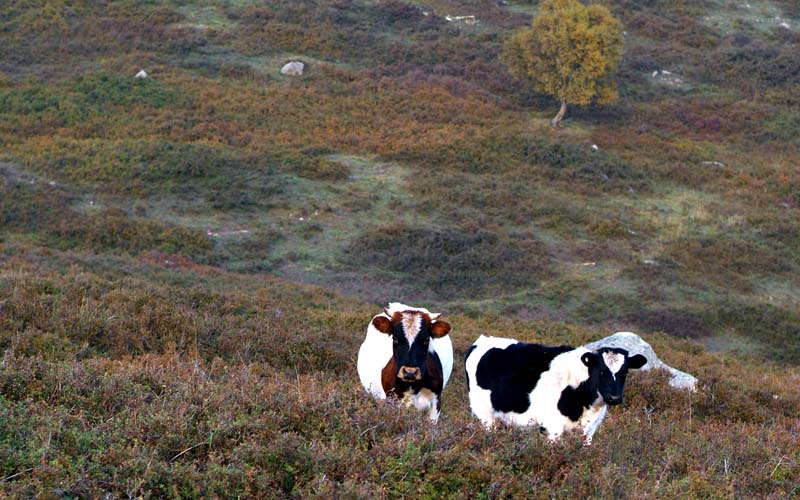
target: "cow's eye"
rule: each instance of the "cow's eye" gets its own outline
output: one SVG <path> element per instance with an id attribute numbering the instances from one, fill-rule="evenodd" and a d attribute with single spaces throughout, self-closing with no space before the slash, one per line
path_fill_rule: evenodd
<path id="1" fill-rule="evenodd" d="M 399 343 L 398 339 L 394 338 L 393 340 L 393 344 L 396 345 L 400 344 Z"/>

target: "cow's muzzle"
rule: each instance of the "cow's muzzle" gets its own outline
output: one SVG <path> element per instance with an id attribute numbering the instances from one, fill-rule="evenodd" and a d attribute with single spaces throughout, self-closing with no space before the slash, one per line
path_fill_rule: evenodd
<path id="1" fill-rule="evenodd" d="M 413 382 L 421 380 L 422 378 L 421 370 L 419 368 L 415 367 L 402 366 L 399 371 L 397 377 L 402 380 L 408 382 Z"/>

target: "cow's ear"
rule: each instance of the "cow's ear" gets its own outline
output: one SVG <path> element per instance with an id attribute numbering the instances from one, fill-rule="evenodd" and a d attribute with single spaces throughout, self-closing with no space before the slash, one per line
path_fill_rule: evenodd
<path id="1" fill-rule="evenodd" d="M 627 361 L 628 367 L 631 369 L 638 369 L 644 366 L 647 362 L 647 358 L 641 354 L 637 354 L 628 358 Z"/>
<path id="2" fill-rule="evenodd" d="M 386 334 L 392 334 L 392 326 L 390 320 L 384 316 L 376 316 L 372 321 L 372 325 L 380 332 Z"/>
<path id="3" fill-rule="evenodd" d="M 450 324 L 444 321 L 436 321 L 432 323 L 431 330 L 431 337 L 436 338 L 440 338 L 446 335 L 450 332 L 451 328 Z"/>
<path id="4" fill-rule="evenodd" d="M 581 360 L 583 364 L 590 368 L 596 366 L 598 362 L 598 358 L 596 354 L 592 352 L 586 352 L 581 356 Z"/>

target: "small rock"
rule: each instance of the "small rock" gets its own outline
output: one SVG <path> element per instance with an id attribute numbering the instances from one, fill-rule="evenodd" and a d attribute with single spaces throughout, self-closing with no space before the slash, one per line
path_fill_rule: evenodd
<path id="1" fill-rule="evenodd" d="M 644 259 L 643 262 L 644 264 L 649 265 L 657 265 L 656 261 L 652 259 Z"/>
<path id="2" fill-rule="evenodd" d="M 631 332 L 619 332 L 610 336 L 583 346 L 588 349 L 595 350 L 604 347 L 614 347 L 626 349 L 630 354 L 641 354 L 647 358 L 648 362 L 641 370 L 646 371 L 653 369 L 667 369 L 672 375 L 669 383 L 673 388 L 685 389 L 696 392 L 697 380 L 694 376 L 671 367 L 660 360 L 650 345 L 639 336 Z"/>
<path id="3" fill-rule="evenodd" d="M 723 168 L 726 166 L 724 163 L 717 161 L 703 161 L 701 165 L 712 166 Z"/>
<path id="4" fill-rule="evenodd" d="M 142 68 L 135 76 L 135 78 L 146 78 L 148 77 L 148 73 L 143 69 Z"/>
<path id="5" fill-rule="evenodd" d="M 780 23 L 780 26 L 785 29 L 790 29 L 790 25 L 788 23 L 784 22 Z"/>
<path id="6" fill-rule="evenodd" d="M 595 151 L 599 150 L 599 148 L 596 144 L 592 144 L 591 147 L 591 149 Z"/>
<path id="7" fill-rule="evenodd" d="M 474 15 L 454 16 L 446 15 L 445 18 L 446 21 L 451 22 L 461 21 L 468 25 L 474 25 L 478 23 L 477 19 Z"/>
<path id="8" fill-rule="evenodd" d="M 305 64 L 299 61 L 293 61 L 288 63 L 287 63 L 281 68 L 280 72 L 285 75 L 292 76 L 300 76 L 304 73 Z"/>

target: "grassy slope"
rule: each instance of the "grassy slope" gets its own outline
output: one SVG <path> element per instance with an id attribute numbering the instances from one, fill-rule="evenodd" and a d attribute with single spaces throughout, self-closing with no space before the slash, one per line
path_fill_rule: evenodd
<path id="1" fill-rule="evenodd" d="M 611 2 L 626 27 L 626 55 L 619 77 L 621 102 L 604 110 L 572 110 L 566 129 L 555 134 L 546 125 L 554 104 L 509 79 L 496 57 L 506 34 L 526 22 L 536 3 L 431 2 L 114 2 L 12 2 L 0 16 L 0 344 L 3 348 L 0 474 L 6 494 L 66 496 L 285 496 L 460 496 L 626 497 L 782 497 L 798 494 L 798 341 L 799 170 L 798 15 L 787 2 L 751 2 L 751 10 L 721 2 Z M 510 430 L 488 437 L 469 419 L 460 372 L 449 386 L 442 423 L 435 431 L 393 408 L 367 403 L 353 383 L 352 366 L 365 322 L 379 304 L 396 299 L 443 309 L 453 322 L 459 352 L 479 333 L 576 344 L 622 328 L 645 332 L 665 360 L 700 376 L 704 390 L 692 397 L 669 391 L 662 378 L 633 377 L 627 405 L 616 410 L 589 451 L 570 441 L 550 448 L 538 436 Z M 280 64 L 295 57 L 310 64 L 300 79 L 279 75 Z M 736 357 L 711 355 L 674 337 L 698 339 L 714 349 L 738 351 Z M 478 15 L 478 25 L 447 22 L 443 16 Z M 422 479 L 413 464 L 441 464 Z M 146 81 L 131 78 L 142 66 L 151 73 Z"/>
<path id="2" fill-rule="evenodd" d="M 581 323 L 664 331 L 722 347 L 728 337 L 747 337 L 756 351 L 790 360 L 798 354 L 797 275 L 798 236 L 797 111 L 797 30 L 789 9 L 784 14 L 790 29 L 753 22 L 753 13 L 725 5 L 615 3 L 627 30 L 627 53 L 620 75 L 621 102 L 604 110 L 574 110 L 567 130 L 554 134 L 545 125 L 553 103 L 510 80 L 496 57 L 506 34 L 526 22 L 532 4 L 487 7 L 483 4 L 319 3 L 310 2 L 230 3 L 223 6 L 201 2 L 112 3 L 100 12 L 81 2 L 49 2 L 48 14 L 30 24 L 31 4 L 18 2 L 5 14 L 0 136 L 9 168 L 41 180 L 36 186 L 20 186 L 6 175 L 2 189 L 16 198 L 7 211 L 46 197 L 50 214 L 26 208 L 37 224 L 17 223 L 13 238 L 44 240 L 50 246 L 73 248 L 84 240 L 85 223 L 62 220 L 65 206 L 123 236 L 101 243 L 104 249 L 141 250 L 155 245 L 236 271 L 273 273 L 293 280 L 320 284 L 381 304 L 389 295 L 466 312 L 530 313 Z M 302 79 L 283 77 L 277 68 L 295 56 L 311 64 Z M 163 226 L 195 231 L 191 250 L 168 238 Z M 141 234 L 145 241 L 121 241 L 135 223 L 157 224 Z M 443 15 L 481 14 L 477 26 L 445 21 Z M 150 80 L 130 79 L 141 66 L 150 69 Z M 773 316 L 787 333 L 774 338 Z M 777 4 L 758 4 L 759 11 L 782 8 Z M 110 227 L 128 216 L 124 229 Z"/>
<path id="3" fill-rule="evenodd" d="M 590 449 L 582 446 L 577 435 L 551 446 L 537 433 L 504 429 L 488 435 L 468 413 L 464 379 L 457 369 L 446 391 L 441 422 L 433 429 L 423 416 L 366 398 L 354 381 L 353 360 L 367 319 L 376 309 L 325 291 L 261 276 L 229 273 L 183 261 L 166 265 L 163 255 L 150 253 L 138 259 L 92 256 L 6 245 L 0 278 L 5 291 L 0 325 L 6 350 L 0 368 L 0 457 L 4 475 L 21 474 L 1 484 L 10 496 L 97 497 L 109 493 L 116 498 L 140 495 L 156 498 L 284 498 L 290 495 L 305 498 L 392 498 L 404 496 L 427 498 L 574 498 L 580 496 L 603 498 L 785 498 L 797 494 L 800 456 L 797 445 L 800 372 L 753 359 L 704 353 L 696 344 L 654 334 L 647 337 L 667 362 L 690 370 L 702 380 L 702 389 L 693 395 L 668 388 L 666 374 L 630 375 L 624 406 L 613 409 Z M 489 333 L 545 342 L 588 341 L 601 332 L 560 323 L 451 315 L 456 353 L 460 358 L 476 334 Z"/>

